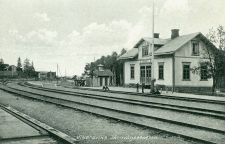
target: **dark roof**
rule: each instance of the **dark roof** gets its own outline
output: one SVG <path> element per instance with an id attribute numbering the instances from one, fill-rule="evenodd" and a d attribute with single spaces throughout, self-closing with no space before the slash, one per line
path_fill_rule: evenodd
<path id="1" fill-rule="evenodd" d="M 98 76 L 113 76 L 113 73 L 108 69 L 104 69 L 106 70 L 98 71 L 100 70 L 95 70 L 93 73 Z"/>
<path id="2" fill-rule="evenodd" d="M 180 48 L 189 41 L 198 36 L 200 36 L 200 40 L 201 39 L 208 42 L 208 45 L 215 47 L 212 43 L 207 40 L 207 38 L 199 32 L 195 33 L 194 33 L 177 37 L 174 39 L 162 39 L 154 38 L 154 44 L 163 44 L 163 46 L 157 49 L 156 49 L 154 54 L 157 55 L 172 54 L 177 50 Z M 144 41 L 151 43 L 152 38 L 143 38 L 134 46 L 135 47 L 117 59 L 127 59 L 134 58 L 138 53 L 137 47 Z M 151 53 L 150 54 L 151 56 Z"/>
<path id="3" fill-rule="evenodd" d="M 34 71 L 37 73 L 51 73 L 49 72 L 53 73 L 57 73 L 56 72 L 50 71 Z"/>
<path id="4" fill-rule="evenodd" d="M 170 39 L 166 39 L 154 38 L 154 45 L 163 45 L 167 43 Z M 134 48 L 138 48 L 140 44 L 144 41 L 147 41 L 148 43 L 152 43 L 152 38 L 146 37 L 144 37 L 140 39 L 137 44 L 135 44 Z"/>
<path id="5" fill-rule="evenodd" d="M 160 54 L 173 53 L 189 41 L 191 40 L 200 34 L 202 33 L 199 32 L 197 33 L 195 33 L 181 36 L 177 37 L 176 38 L 171 40 L 163 46 L 155 51 L 155 54 Z"/>
<path id="6" fill-rule="evenodd" d="M 117 59 L 117 60 L 124 59 L 130 59 L 136 57 L 138 54 L 138 49 L 136 48 L 134 48 L 128 51 Z"/>

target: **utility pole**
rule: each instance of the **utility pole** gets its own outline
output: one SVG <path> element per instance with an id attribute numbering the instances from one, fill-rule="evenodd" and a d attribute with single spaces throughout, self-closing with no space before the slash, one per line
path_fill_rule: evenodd
<path id="1" fill-rule="evenodd" d="M 56 80 L 57 78 L 57 85 L 58 83 L 58 63 L 57 66 L 57 75 Z"/>
<path id="2" fill-rule="evenodd" d="M 11 65 L 12 74 L 12 78 L 13 76 L 13 67 Z"/>
<path id="3" fill-rule="evenodd" d="M 150 92 L 152 93 L 156 92 L 154 90 L 154 84 L 155 80 L 154 75 L 154 2 L 153 4 L 153 9 L 152 14 L 153 12 L 152 19 L 152 50 L 151 65 L 151 88 Z M 150 44 L 149 45 L 150 47 Z"/>

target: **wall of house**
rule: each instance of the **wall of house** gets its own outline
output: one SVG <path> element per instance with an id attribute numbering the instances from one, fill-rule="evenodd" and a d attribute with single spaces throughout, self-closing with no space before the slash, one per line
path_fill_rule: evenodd
<path id="1" fill-rule="evenodd" d="M 200 55 L 198 56 L 193 56 L 192 53 L 192 42 L 190 41 L 185 44 L 179 49 L 175 52 L 175 75 L 174 73 L 175 79 L 175 90 L 180 92 L 195 91 L 202 91 L 209 90 L 212 85 L 212 79 L 204 80 L 200 80 L 200 75 L 191 73 L 190 71 L 190 81 L 184 81 L 183 78 L 183 63 L 186 62 L 190 63 L 190 67 L 193 68 L 194 66 L 198 66 L 199 59 L 201 58 L 201 53 L 202 49 L 206 46 L 203 42 L 196 38 L 192 40 L 199 41 L 199 47 Z M 171 89 L 173 85 L 173 58 L 171 57 L 163 57 L 161 58 L 155 58 L 154 63 L 154 75 L 156 79 L 155 85 L 163 85 Z M 134 61 L 129 61 L 125 62 L 125 86 L 138 83 L 140 84 L 140 65 L 142 65 L 142 62 L 146 61 L 150 59 L 150 57 L 142 57 L 142 45 L 145 42 L 141 42 L 143 43 L 139 45 L 138 60 Z M 158 63 L 162 63 L 163 61 L 164 65 L 164 78 L 163 80 L 159 80 L 159 74 L 158 69 L 159 71 L 159 67 Z M 130 78 L 130 67 L 131 63 L 135 65 L 135 78 L 133 79 Z"/>
<path id="2" fill-rule="evenodd" d="M 201 58 L 201 54 L 202 48 L 206 45 L 201 41 L 199 41 L 199 46 L 200 56 L 193 56 L 192 53 L 192 44 L 190 40 L 189 42 L 184 45 L 178 50 L 175 53 L 175 67 L 176 71 L 175 76 L 175 83 L 176 87 L 211 87 L 212 85 L 212 79 L 208 79 L 207 81 L 203 81 L 200 79 L 200 75 L 196 74 L 192 74 L 194 73 L 190 72 L 190 81 L 184 81 L 183 78 L 183 65 L 182 63 L 186 62 L 190 62 L 190 68 L 193 68 L 194 66 L 198 66 L 199 59 Z M 197 40 L 199 39 L 194 39 Z"/>
<path id="3" fill-rule="evenodd" d="M 155 84 L 159 85 L 172 86 L 172 58 L 161 58 L 159 59 L 155 59 L 154 64 L 154 75 L 156 80 Z M 138 83 L 140 84 L 140 66 L 143 64 L 139 63 L 142 61 L 140 60 L 136 60 L 138 61 L 129 61 L 125 62 L 125 85 L 130 85 Z M 163 80 L 159 80 L 159 71 L 158 73 L 159 67 L 159 63 L 164 63 L 164 78 Z M 131 79 L 130 72 L 130 66 L 134 64 L 135 70 L 134 76 L 135 75 L 134 79 Z"/>
<path id="4" fill-rule="evenodd" d="M 10 71 L 0 71 L 0 77 L 13 76 L 18 76 L 18 73 L 13 71 L 14 72 Z"/>
<path id="5" fill-rule="evenodd" d="M 149 44 L 145 41 L 144 41 L 139 45 L 138 50 L 138 58 L 141 59 L 149 59 L 149 56 L 143 56 L 142 58 L 142 49 L 143 45 L 147 45 Z M 152 43 L 151 45 L 150 43 L 150 48 L 148 45 L 148 50 L 150 54 L 152 45 Z"/>
<path id="6" fill-rule="evenodd" d="M 100 77 L 93 77 L 93 81 L 92 81 L 92 78 L 90 78 L 91 80 L 88 80 L 88 83 L 91 86 L 97 87 L 100 86 Z M 105 84 L 105 79 L 107 79 L 107 86 L 109 86 L 110 80 L 109 77 L 102 77 L 102 86 L 105 86 L 106 84 Z M 91 81 L 89 82 L 89 81 Z M 90 83 L 90 84 L 89 83 Z"/>
<path id="7" fill-rule="evenodd" d="M 125 62 L 124 67 L 125 65 L 124 71 L 125 69 L 124 81 L 125 79 L 125 85 L 128 85 L 133 83 L 134 84 L 139 83 L 140 81 L 140 68 L 139 61 L 129 61 Z M 134 64 L 134 79 L 131 79 L 130 70 L 130 65 L 133 64 Z"/>
<path id="8" fill-rule="evenodd" d="M 170 58 L 165 58 L 155 59 L 154 62 L 154 75 L 156 80 L 155 84 L 158 85 L 172 86 L 173 75 L 172 70 L 172 57 L 168 57 Z M 160 63 L 163 62 L 164 64 L 164 80 L 159 80 L 159 63 Z"/>
<path id="9" fill-rule="evenodd" d="M 100 78 L 98 77 L 93 77 L 92 84 L 95 88 L 95 86 L 100 86 Z"/>

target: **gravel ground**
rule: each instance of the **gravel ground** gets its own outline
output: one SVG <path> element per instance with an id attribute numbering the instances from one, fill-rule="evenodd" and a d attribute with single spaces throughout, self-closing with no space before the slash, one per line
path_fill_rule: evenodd
<path id="1" fill-rule="evenodd" d="M 0 104 L 8 105 L 28 115 L 61 131 L 73 137 L 82 139 L 79 143 L 102 143 L 106 144 L 113 143 L 127 143 L 142 144 L 146 143 L 159 144 L 168 144 L 172 143 L 177 144 L 183 143 L 181 144 L 196 143 L 191 141 L 186 141 L 186 140 L 176 136 L 172 136 L 168 134 L 158 131 L 135 126 L 127 124 L 104 118 L 98 117 L 85 113 L 69 109 L 67 109 L 53 105 L 36 101 L 29 100 L 19 97 L 15 95 L 9 94 L 0 90 Z"/>
<path id="2" fill-rule="evenodd" d="M 68 95 L 55 93 L 43 91 L 38 90 L 20 86 L 19 85 L 11 84 L 10 86 L 17 88 L 19 88 L 32 92 L 53 96 L 58 98 L 62 98 L 66 99 L 80 102 L 105 107 L 132 112 L 141 114 L 146 115 L 162 118 L 176 121 L 193 124 L 206 127 L 213 128 L 221 130 L 225 130 L 225 121 L 223 120 L 213 118 L 205 116 L 195 115 L 194 114 L 182 113 L 174 111 L 165 110 L 154 108 L 143 107 L 135 105 L 126 104 L 114 102 L 105 101 L 103 100 L 93 99 L 81 97 L 76 97 Z"/>
<path id="3" fill-rule="evenodd" d="M 179 100 L 169 99 L 153 97 L 139 96 L 124 94 L 109 93 L 105 92 L 93 91 L 79 89 L 75 89 L 62 87 L 61 86 L 57 87 L 57 88 L 50 85 L 46 85 L 45 87 L 47 87 L 57 89 L 72 91 L 77 92 L 93 94 L 98 94 L 108 96 L 123 98 L 131 99 L 135 100 L 139 100 L 153 102 L 161 103 L 166 104 L 178 105 L 182 106 L 193 107 L 207 109 L 222 111 L 225 111 L 225 105 L 219 104 L 206 103 L 200 102 L 189 101 Z"/>

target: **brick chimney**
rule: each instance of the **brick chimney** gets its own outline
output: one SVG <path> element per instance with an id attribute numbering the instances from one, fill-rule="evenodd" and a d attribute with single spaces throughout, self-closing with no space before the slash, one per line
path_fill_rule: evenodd
<path id="1" fill-rule="evenodd" d="M 154 33 L 154 38 L 159 38 L 159 33 Z"/>
<path id="2" fill-rule="evenodd" d="M 172 29 L 171 32 L 172 30 L 171 39 L 173 39 L 179 36 L 179 29 Z"/>

